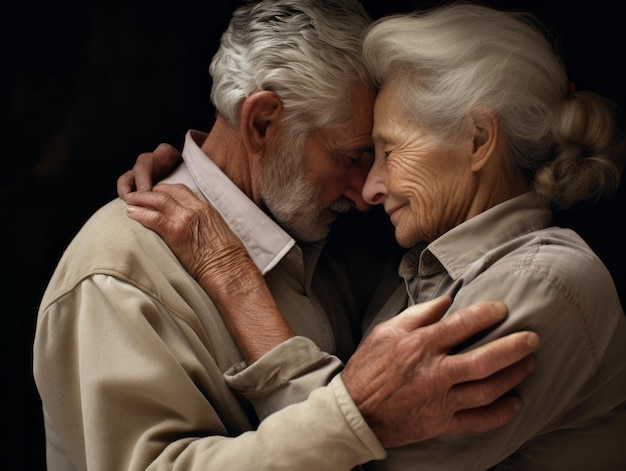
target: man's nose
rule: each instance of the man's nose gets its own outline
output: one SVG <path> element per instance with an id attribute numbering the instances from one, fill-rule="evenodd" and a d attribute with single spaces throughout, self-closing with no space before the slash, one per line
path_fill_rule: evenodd
<path id="1" fill-rule="evenodd" d="M 348 185 L 343 194 L 352 201 L 353 206 L 358 210 L 364 212 L 371 209 L 371 205 L 366 202 L 363 197 L 363 187 L 367 177 L 368 169 L 362 166 L 355 166 L 349 170 L 348 177 Z"/>

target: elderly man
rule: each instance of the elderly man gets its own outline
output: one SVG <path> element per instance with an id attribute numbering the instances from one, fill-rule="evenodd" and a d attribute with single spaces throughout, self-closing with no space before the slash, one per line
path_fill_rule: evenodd
<path id="1" fill-rule="evenodd" d="M 534 333 L 519 333 L 465 355 L 445 356 L 452 347 L 506 317 L 502 303 L 482 303 L 433 326 L 446 308 L 446 300 L 417 307 L 394 319 L 353 356 L 346 366 L 359 365 L 359 374 L 343 380 L 340 374 L 326 386 L 316 388 L 321 370 L 332 376 L 356 347 L 358 317 L 344 273 L 321 249 L 331 223 L 351 206 L 366 209 L 360 193 L 370 162 L 373 90 L 360 58 L 360 36 L 370 21 L 357 1 L 263 1 L 237 9 L 210 68 L 214 80 L 212 98 L 219 113 L 209 135 L 189 131 L 183 152 L 184 163 L 168 178 L 171 183 L 183 183 L 217 208 L 250 254 L 295 335 L 276 349 L 273 342 L 240 352 L 218 310 L 224 298 L 212 299 L 182 266 L 159 236 L 128 218 L 125 202 L 115 199 L 92 216 L 70 244 L 50 282 L 40 308 L 34 348 L 34 371 L 45 414 L 48 469 L 348 469 L 385 455 L 381 442 L 390 432 L 408 443 L 444 433 L 490 430 L 508 421 L 520 405 L 514 398 L 495 400 L 523 380 L 533 365 L 526 357 L 538 346 Z M 279 368 L 285 352 L 319 360 L 312 378 L 290 357 L 289 368 Z M 390 361 L 375 354 L 392 338 L 413 354 Z M 236 304 L 239 294 L 265 288 L 234 278 L 227 300 Z M 399 373 L 409 380 L 390 399 L 379 394 Z M 365 385 L 373 391 L 367 404 L 355 404 L 351 395 Z M 219 231 L 199 237 L 221 237 Z"/>

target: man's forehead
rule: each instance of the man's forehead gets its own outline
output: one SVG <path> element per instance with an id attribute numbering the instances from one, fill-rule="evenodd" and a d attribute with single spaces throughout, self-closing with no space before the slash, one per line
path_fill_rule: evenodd
<path id="1" fill-rule="evenodd" d="M 373 117 L 375 92 L 372 87 L 361 86 L 357 86 L 353 94 L 352 111 L 350 118 L 346 124 L 336 129 L 336 136 L 342 140 L 342 146 L 350 148 L 360 148 L 371 144 L 371 136 L 373 124 Z"/>
<path id="2" fill-rule="evenodd" d="M 372 141 L 371 137 L 372 129 L 372 122 L 370 119 L 367 123 L 359 122 L 352 123 L 352 124 L 345 127 L 337 128 L 330 130 L 329 136 L 329 141 L 336 149 L 347 151 L 354 151 L 366 149 L 372 146 Z"/>

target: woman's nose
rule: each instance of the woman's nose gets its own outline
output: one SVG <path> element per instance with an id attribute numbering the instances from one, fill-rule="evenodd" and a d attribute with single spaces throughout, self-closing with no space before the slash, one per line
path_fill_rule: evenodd
<path id="1" fill-rule="evenodd" d="M 388 191 L 385 184 L 383 172 L 381 169 L 381 165 L 379 162 L 375 162 L 368 174 L 363 187 L 362 195 L 365 202 L 370 205 L 375 205 L 383 203 L 387 195 Z"/>

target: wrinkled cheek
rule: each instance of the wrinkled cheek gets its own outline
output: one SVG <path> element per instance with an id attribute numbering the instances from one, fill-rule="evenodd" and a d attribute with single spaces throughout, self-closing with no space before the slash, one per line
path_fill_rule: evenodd
<path id="1" fill-rule="evenodd" d="M 450 206 L 445 189 L 439 180 L 439 182 L 423 182 L 414 184 L 410 189 L 409 205 L 411 214 L 409 220 L 413 226 L 413 230 L 417 239 L 415 243 L 424 241 L 431 242 L 441 235 L 445 230 L 447 214 Z"/>
<path id="2" fill-rule="evenodd" d="M 405 233 L 411 232 L 415 239 L 415 243 L 424 241 L 431 242 L 447 231 L 454 222 L 460 205 L 464 205 L 469 196 L 463 174 L 459 174 L 451 164 L 447 170 L 442 166 L 435 167 L 425 165 L 420 168 L 396 168 L 396 189 L 398 194 L 409 201 L 410 213 L 406 219 Z"/>

